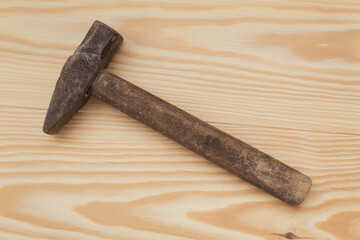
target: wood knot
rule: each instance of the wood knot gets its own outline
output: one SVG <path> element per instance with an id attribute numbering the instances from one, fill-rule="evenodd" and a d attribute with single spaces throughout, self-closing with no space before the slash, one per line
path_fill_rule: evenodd
<path id="1" fill-rule="evenodd" d="M 284 236 L 286 237 L 284 238 L 291 239 L 296 239 L 297 236 L 294 234 L 290 232 L 286 233 Z"/>
<path id="2" fill-rule="evenodd" d="M 288 232 L 284 234 L 276 233 L 270 233 L 273 235 L 277 235 L 283 237 L 287 239 L 302 239 L 302 237 L 300 237 L 291 232 Z"/>

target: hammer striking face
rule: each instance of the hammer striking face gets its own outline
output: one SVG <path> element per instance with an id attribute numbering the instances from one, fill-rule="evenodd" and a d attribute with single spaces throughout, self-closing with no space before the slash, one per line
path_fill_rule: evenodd
<path id="1" fill-rule="evenodd" d="M 51 100 L 44 124 L 43 131 L 48 134 L 56 134 L 86 102 L 90 94 L 109 104 L 198 154 L 211 161 L 239 177 L 291 205 L 298 205 L 305 199 L 311 187 L 311 179 L 305 175 L 251 146 L 218 129 L 165 101 L 119 77 L 105 71 L 106 66 L 123 39 L 117 32 L 99 21 L 95 21 L 85 38 L 73 55 L 67 61 L 62 70 Z"/>

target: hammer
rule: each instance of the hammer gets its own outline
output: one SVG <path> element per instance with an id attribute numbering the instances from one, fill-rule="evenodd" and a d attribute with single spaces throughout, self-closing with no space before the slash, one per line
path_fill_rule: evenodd
<path id="1" fill-rule="evenodd" d="M 82 42 L 73 55 L 68 58 L 61 72 L 51 99 L 43 127 L 43 131 L 48 134 L 56 134 L 86 102 L 91 95 L 107 103 L 164 135 L 246 181 L 291 205 L 299 205 L 306 197 L 311 187 L 311 179 L 307 176 L 255 148 L 184 111 L 123 79 L 104 70 L 123 40 L 122 36 L 113 29 L 101 22 L 95 21 Z"/>

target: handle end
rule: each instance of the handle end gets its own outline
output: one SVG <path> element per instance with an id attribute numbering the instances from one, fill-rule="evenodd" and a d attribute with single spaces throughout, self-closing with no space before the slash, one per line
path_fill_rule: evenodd
<path id="1" fill-rule="evenodd" d="M 297 177 L 299 179 L 293 179 L 293 186 L 296 191 L 290 191 L 290 192 L 289 196 L 284 195 L 285 198 L 284 201 L 294 206 L 300 205 L 305 199 L 309 193 L 310 190 L 312 185 L 312 181 L 311 178 L 305 175 L 300 173 Z"/>

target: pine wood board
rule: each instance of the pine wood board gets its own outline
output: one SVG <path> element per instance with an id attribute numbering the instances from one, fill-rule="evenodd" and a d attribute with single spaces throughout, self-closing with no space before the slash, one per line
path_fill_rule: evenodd
<path id="1" fill-rule="evenodd" d="M 347 240 L 360 239 L 360 73 L 360 3 L 356 1 L 332 1 L 328 0 L 306 1 L 160 1 L 0 1 L 0 239 L 14 240 L 21 239 L 222 239 L 270 240 L 293 239 Z M 124 35 L 125 41 L 107 69 L 112 72 L 153 93 L 305 173 L 313 179 L 313 186 L 309 196 L 300 207 L 288 206 L 237 178 L 98 100 L 92 99 L 58 135 L 48 136 L 42 133 L 41 128 L 52 92 L 63 64 L 80 42 L 95 19 L 105 22 Z"/>

